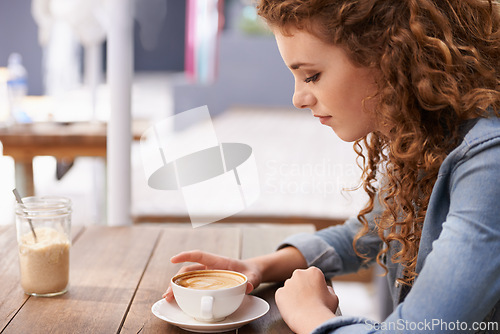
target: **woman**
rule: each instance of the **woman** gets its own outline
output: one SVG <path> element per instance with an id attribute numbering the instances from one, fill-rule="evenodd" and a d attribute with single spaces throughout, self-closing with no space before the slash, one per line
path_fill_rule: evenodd
<path id="1" fill-rule="evenodd" d="M 265 18 L 275 35 L 282 58 L 295 77 L 294 106 L 310 110 L 320 122 L 332 128 L 341 139 L 355 142 L 354 147 L 363 162 L 363 187 L 371 199 L 358 216 L 342 225 L 328 228 L 313 235 L 292 236 L 273 254 L 244 261 L 234 260 L 196 251 L 182 253 L 171 259 L 175 263 L 191 261 L 200 263 L 183 269 L 222 268 L 245 272 L 250 278 L 249 291 L 262 282 L 286 280 L 284 287 L 276 292 L 276 302 L 285 321 L 296 333 L 366 333 L 381 330 L 406 333 L 427 332 L 477 332 L 489 325 L 490 332 L 499 332 L 500 307 L 500 207 L 497 203 L 500 196 L 500 7 L 498 1 L 465 0 L 260 0 L 259 15 Z M 352 272 L 375 261 L 386 269 L 395 309 L 381 324 L 355 317 L 335 316 L 338 298 L 324 283 L 324 277 Z M 170 289 L 165 295 L 167 300 L 173 299 Z"/>

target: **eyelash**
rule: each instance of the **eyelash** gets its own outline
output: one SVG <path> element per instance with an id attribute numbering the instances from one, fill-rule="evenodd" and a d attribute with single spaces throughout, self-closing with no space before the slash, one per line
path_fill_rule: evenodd
<path id="1" fill-rule="evenodd" d="M 319 77 L 320 73 L 316 73 L 316 74 L 312 76 L 305 79 L 304 82 L 307 83 L 313 82 L 313 83 L 317 81 Z"/>

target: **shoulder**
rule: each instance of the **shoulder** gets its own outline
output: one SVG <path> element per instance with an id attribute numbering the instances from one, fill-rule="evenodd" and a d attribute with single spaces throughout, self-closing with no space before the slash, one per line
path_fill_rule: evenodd
<path id="1" fill-rule="evenodd" d="M 476 123 L 465 136 L 463 143 L 459 146 L 464 146 L 470 150 L 482 144 L 490 142 L 494 145 L 500 141 L 500 118 L 492 116 L 488 118 L 480 118 Z"/>
<path id="2" fill-rule="evenodd" d="M 472 159 L 480 153 L 490 150 L 492 155 L 498 155 L 498 150 L 495 148 L 500 148 L 500 118 L 493 116 L 491 117 L 478 119 L 469 121 L 470 122 L 475 123 L 465 135 L 463 141 L 447 156 L 442 165 L 439 173 L 440 175 L 448 173 L 461 163 L 468 160 Z"/>

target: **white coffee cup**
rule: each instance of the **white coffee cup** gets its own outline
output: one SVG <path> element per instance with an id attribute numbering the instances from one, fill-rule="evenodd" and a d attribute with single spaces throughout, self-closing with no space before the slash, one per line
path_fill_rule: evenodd
<path id="1" fill-rule="evenodd" d="M 199 321 L 210 322 L 215 322 L 223 320 L 238 309 L 244 299 L 248 278 L 244 275 L 238 272 L 223 270 L 202 270 L 188 272 L 174 276 L 171 281 L 172 288 L 177 304 L 185 313 Z"/>

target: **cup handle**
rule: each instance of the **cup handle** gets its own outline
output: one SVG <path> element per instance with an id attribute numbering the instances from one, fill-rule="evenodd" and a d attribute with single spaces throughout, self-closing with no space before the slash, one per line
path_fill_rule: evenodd
<path id="1" fill-rule="evenodd" d="M 201 300 L 201 314 L 203 319 L 205 320 L 209 320 L 213 319 L 213 304 L 214 300 L 213 296 L 203 296 Z"/>

